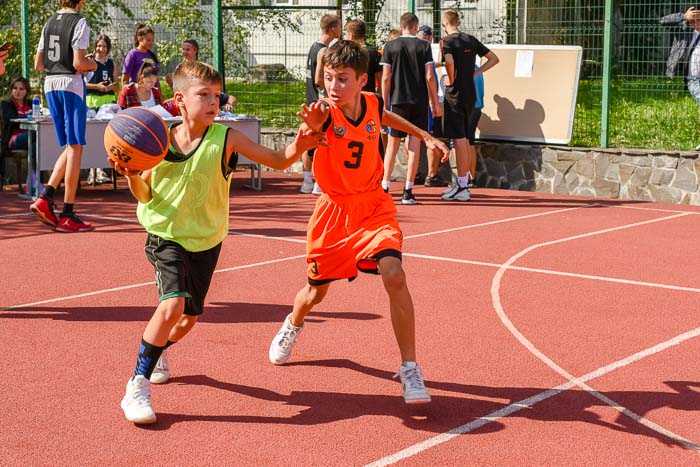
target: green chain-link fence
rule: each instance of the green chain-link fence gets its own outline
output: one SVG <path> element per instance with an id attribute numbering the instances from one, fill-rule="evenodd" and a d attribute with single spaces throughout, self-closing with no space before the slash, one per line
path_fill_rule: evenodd
<path id="1" fill-rule="evenodd" d="M 608 146 L 688 150 L 700 143 L 700 129 L 698 125 L 698 105 L 684 88 L 682 77 L 668 78 L 664 73 L 673 35 L 684 32 L 682 26 L 662 26 L 659 18 L 674 12 L 684 12 L 691 4 L 676 0 L 627 1 L 616 0 L 358 0 L 353 2 L 330 0 L 222 0 L 223 10 L 224 73 L 227 79 L 227 91 L 237 96 L 240 103 L 237 112 L 260 116 L 265 126 L 295 126 L 295 113 L 304 99 L 304 68 L 307 51 L 319 34 L 318 20 L 325 13 L 340 13 L 344 20 L 359 17 L 371 24 L 369 42 L 382 47 L 389 29 L 398 27 L 400 14 L 414 10 L 421 23 L 430 24 L 439 36 L 440 12 L 449 7 L 457 7 L 462 15 L 461 29 L 474 35 L 486 44 L 579 45 L 584 53 L 577 103 L 572 145 L 597 146 L 601 145 L 604 85 L 609 89 L 609 129 L 606 136 Z M 197 39 L 202 46 L 201 60 L 212 61 L 212 0 L 160 0 L 157 6 L 149 7 L 139 0 L 109 0 L 99 5 L 87 0 L 85 11 L 97 25 L 95 33 L 106 33 L 113 37 L 114 56 L 120 61 L 132 46 L 135 25 L 142 22 L 150 23 L 156 31 L 157 50 L 167 72 L 177 63 L 180 40 L 190 37 Z M 41 25 L 54 8 L 36 0 L 29 0 L 32 57 Z M 4 9 L 0 16 L 5 26 L 0 29 L 0 41 L 9 37 L 16 42 L 19 36 L 19 14 L 13 9 Z M 604 76 L 606 3 L 610 12 L 610 79 Z M 4 89 L 14 73 L 22 72 L 17 57 L 13 57 L 9 73 L 0 82 Z"/>

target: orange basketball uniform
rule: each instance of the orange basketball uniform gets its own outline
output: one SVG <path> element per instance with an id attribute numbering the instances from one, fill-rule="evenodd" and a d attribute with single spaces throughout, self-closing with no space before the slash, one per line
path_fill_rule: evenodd
<path id="1" fill-rule="evenodd" d="M 361 92 L 362 112 L 358 121 L 352 121 L 328 99 L 324 99 L 331 109 L 325 133 L 328 143 L 327 147 L 319 146 L 315 152 L 313 169 L 314 177 L 324 192 L 317 201 L 307 229 L 307 271 L 310 285 L 319 285 L 338 279 L 351 279 L 357 276 L 358 271 L 357 262 L 364 259 L 378 259 L 385 256 L 400 257 L 403 237 L 396 218 L 396 209 L 392 198 L 380 188 L 383 174 L 382 147 L 380 134 L 382 105 L 379 97 L 373 93 Z"/>

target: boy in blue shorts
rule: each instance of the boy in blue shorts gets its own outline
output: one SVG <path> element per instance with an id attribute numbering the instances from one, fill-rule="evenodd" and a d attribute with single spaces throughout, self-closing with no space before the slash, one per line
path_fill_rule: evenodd
<path id="1" fill-rule="evenodd" d="M 278 169 L 288 168 L 305 151 L 319 144 L 322 135 L 313 132 L 303 125 L 293 143 L 278 152 L 261 146 L 238 131 L 213 122 L 218 113 L 222 82 L 221 75 L 210 65 L 188 60 L 179 64 L 173 75 L 174 100 L 184 120 L 170 126 L 170 148 L 165 160 L 152 169 L 141 173 L 114 165 L 115 171 L 127 177 L 129 188 L 138 202 L 137 214 L 140 222 L 148 233 L 145 248 L 147 259 L 154 266 L 160 301 L 143 334 L 138 353 L 135 372 L 128 382 L 121 406 L 127 420 L 137 424 L 147 424 L 157 421 L 151 402 L 150 384 L 157 362 L 161 362 L 157 383 L 168 381 L 169 373 L 161 358 L 165 349 L 178 341 L 190 331 L 203 311 L 204 302 L 218 259 L 222 242 L 228 233 L 229 209 L 229 191 L 232 172 L 236 166 L 238 152 L 256 162 Z M 298 115 L 304 120 L 319 110 L 320 104 L 315 104 Z"/>
<path id="2" fill-rule="evenodd" d="M 78 12 L 84 4 L 84 0 L 60 0 L 61 9 L 47 21 L 42 30 L 35 60 L 35 70 L 47 72 L 44 87 L 46 99 L 52 118 L 59 146 L 64 148 L 56 162 L 45 191 L 36 202 L 31 205 L 30 209 L 40 221 L 60 232 L 80 232 L 93 230 L 93 226 L 83 221 L 74 211 L 74 203 L 80 179 L 80 171 L 82 151 L 86 142 L 85 137 L 87 113 L 87 107 L 85 102 L 86 88 L 82 73 L 96 70 L 96 64 L 93 59 L 86 59 L 87 50 L 90 45 L 90 29 L 85 20 Z M 65 177 L 65 186 L 63 210 L 58 218 L 54 212 L 54 193 Z"/>

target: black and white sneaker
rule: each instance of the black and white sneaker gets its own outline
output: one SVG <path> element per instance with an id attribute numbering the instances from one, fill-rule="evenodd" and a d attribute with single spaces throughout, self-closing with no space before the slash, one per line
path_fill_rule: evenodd
<path id="1" fill-rule="evenodd" d="M 415 197 L 412 193 L 412 189 L 404 189 L 402 198 L 401 203 L 404 205 L 413 205 L 417 204 L 417 201 Z"/>

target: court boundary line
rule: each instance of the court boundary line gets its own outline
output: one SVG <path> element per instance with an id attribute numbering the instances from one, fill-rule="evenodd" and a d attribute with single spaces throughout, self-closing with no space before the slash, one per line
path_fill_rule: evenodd
<path id="1" fill-rule="evenodd" d="M 419 454 L 459 436 L 475 430 L 489 423 L 504 418 L 525 408 L 530 408 L 536 404 L 577 386 L 596 398 L 653 431 L 665 436 L 686 447 L 700 452 L 700 446 L 662 427 L 618 404 L 586 384 L 589 381 L 672 347 L 692 338 L 700 336 L 700 327 L 694 329 L 595 370 L 580 377 L 575 377 L 558 365 L 530 342 L 517 328 L 508 317 L 500 302 L 500 281 L 511 264 L 537 248 L 563 242 L 673 219 L 686 216 L 685 211 L 674 215 L 633 223 L 572 236 L 532 245 L 511 256 L 496 273 L 492 279 L 491 292 L 493 306 L 500 320 L 512 335 L 532 354 L 568 381 L 560 385 L 504 407 L 470 422 L 381 458 L 366 465 L 371 466 L 386 466 Z"/>
<path id="2" fill-rule="evenodd" d="M 146 286 L 151 286 L 155 284 L 154 280 L 149 282 L 145 282 L 100 290 L 67 296 L 57 297 L 34 302 L 4 307 L 0 307 L 0 312 L 33 306 L 93 296 L 108 293 L 121 291 Z M 295 259 L 305 258 L 305 255 L 297 255 L 260 262 L 253 263 L 214 270 L 214 274 L 228 272 L 266 265 L 282 262 Z"/>

